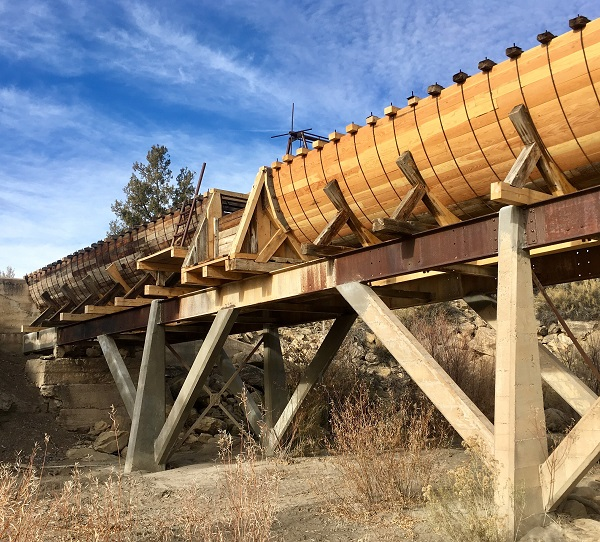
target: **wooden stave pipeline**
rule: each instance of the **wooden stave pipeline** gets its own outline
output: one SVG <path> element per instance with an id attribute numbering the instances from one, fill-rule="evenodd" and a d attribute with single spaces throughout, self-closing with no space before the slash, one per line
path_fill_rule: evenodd
<path id="1" fill-rule="evenodd" d="M 132 229 L 119 236 L 103 240 L 25 276 L 32 299 L 40 310 L 48 305 L 41 296 L 42 292 L 47 292 L 58 306 L 65 304 L 67 299 L 60 289 L 65 284 L 71 291 L 78 302 L 83 301 L 90 293 L 82 279 L 90 273 L 98 290 L 104 295 L 115 283 L 104 269 L 112 263 L 117 262 L 121 265 L 121 274 L 128 285 L 132 286 L 144 275 L 145 271 L 137 271 L 136 264 L 138 259 L 168 247 L 171 243 L 180 212 L 176 211 L 147 224 Z M 188 239 L 193 235 L 203 208 L 203 202 L 198 201 L 192 217 Z"/>
<path id="2" fill-rule="evenodd" d="M 431 191 L 461 218 L 492 212 L 498 207 L 488 201 L 489 184 L 505 177 L 523 145 L 507 115 L 516 104 L 526 104 L 549 152 L 575 185 L 583 179 L 583 173 L 600 177 L 600 20 L 594 20 L 584 29 L 557 37 L 547 46 L 540 46 L 525 52 L 517 59 L 507 60 L 495 66 L 491 72 L 475 74 L 463 84 L 444 89 L 438 98 L 431 97 L 421 100 L 415 108 L 404 107 L 394 118 L 380 118 L 374 126 L 363 126 L 356 132 L 342 137 L 276 168 L 273 172 L 275 191 L 286 218 L 299 239 L 304 242 L 312 242 L 336 211 L 322 191 L 323 185 L 336 178 L 348 203 L 365 227 L 370 228 L 373 220 L 390 214 L 410 187 L 394 163 L 400 152 L 410 149 Z M 532 178 L 539 188 L 544 186 L 536 171 Z M 417 215 L 425 210 L 422 205 L 414 209 Z M 348 229 L 339 232 L 346 236 Z"/>

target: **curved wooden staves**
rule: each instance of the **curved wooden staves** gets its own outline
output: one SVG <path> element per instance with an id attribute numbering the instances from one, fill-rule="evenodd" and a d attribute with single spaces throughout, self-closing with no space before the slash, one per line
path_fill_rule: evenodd
<path id="1" fill-rule="evenodd" d="M 132 229 L 119 236 L 105 239 L 25 276 L 33 300 L 39 308 L 46 306 L 41 294 L 46 291 L 59 307 L 68 301 L 61 289 L 61 285 L 67 285 L 78 302 L 84 301 L 92 292 L 85 286 L 84 277 L 90 275 L 97 290 L 102 294 L 108 292 L 115 282 L 104 269 L 109 265 L 115 262 L 119 264 L 121 277 L 131 288 L 146 272 L 137 270 L 136 263 L 138 259 L 168 247 L 172 240 L 175 226 L 179 218 L 179 210 L 147 224 Z M 190 237 L 193 235 L 203 208 L 202 202 L 198 200 L 190 226 Z"/>
<path id="2" fill-rule="evenodd" d="M 302 156 L 298 156 L 278 170 L 275 190 L 286 218 L 300 241 L 312 242 L 337 211 L 321 190 L 327 182 L 336 179 L 351 209 L 365 227 L 369 228 L 374 219 L 388 216 L 411 187 L 394 163 L 400 153 L 410 150 L 432 194 L 462 219 L 495 211 L 497 206 L 489 201 L 490 183 L 504 179 L 524 145 L 507 115 L 516 105 L 525 104 L 551 156 L 573 184 L 580 185 L 600 173 L 600 20 L 589 22 L 583 30 L 570 32 L 496 65 L 491 70 L 478 73 L 434 96 L 422 99 L 413 107 L 407 106 L 362 127 L 352 125 L 348 134 L 341 135 Z M 536 169 L 530 178 L 540 188 L 545 187 Z M 425 210 L 420 204 L 415 210 L 416 215 Z M 339 234 L 346 235 L 350 230 L 344 229 Z"/>

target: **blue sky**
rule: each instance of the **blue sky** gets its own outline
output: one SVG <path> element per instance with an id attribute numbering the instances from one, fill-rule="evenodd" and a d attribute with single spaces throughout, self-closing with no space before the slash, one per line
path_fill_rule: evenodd
<path id="1" fill-rule="evenodd" d="M 258 168 L 282 157 L 286 138 L 273 139 L 269 136 L 289 130 L 291 102 L 296 104 L 296 128 L 311 128 L 323 136 L 352 122 L 362 123 L 371 112 L 379 116 L 390 102 L 403 107 L 412 91 L 425 97 L 427 85 L 437 82 L 448 87 L 458 69 L 474 74 L 481 59 L 504 60 L 504 49 L 515 42 L 524 49 L 536 46 L 536 35 L 547 29 L 558 35 L 569 30 L 567 20 L 581 13 L 592 19 L 600 16 L 599 1 L 529 0 L 489 2 L 471 0 L 418 2 L 402 0 L 336 1 L 188 1 L 156 2 L 150 1 L 0 0 L 0 270 L 10 264 L 19 277 L 105 237 L 111 218 L 110 203 L 121 197 L 134 161 L 143 161 L 153 143 L 168 146 L 174 172 L 184 165 L 198 171 L 203 160 L 208 164 L 203 186 L 248 192 Z"/>

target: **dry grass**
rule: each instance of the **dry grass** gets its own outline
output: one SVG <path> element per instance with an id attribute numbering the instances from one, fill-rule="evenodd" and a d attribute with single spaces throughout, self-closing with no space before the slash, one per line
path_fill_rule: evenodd
<path id="1" fill-rule="evenodd" d="M 494 491 L 497 469 L 494 463 L 484 454 L 478 445 L 467 447 L 468 461 L 457 468 L 448 472 L 438 483 L 425 488 L 424 495 L 427 500 L 427 520 L 433 531 L 454 542 L 504 542 L 508 540 L 506 533 L 502 532 L 499 527 L 501 518 L 498 513 L 494 500 Z"/>
<path id="2" fill-rule="evenodd" d="M 333 411 L 332 422 L 333 442 L 331 448 L 337 468 L 342 472 L 343 488 L 337 497 L 336 508 L 353 518 L 395 508 L 406 508 L 422 502 L 422 488 L 428 484 L 434 472 L 437 457 L 431 436 L 434 432 L 433 421 L 433 406 L 423 407 L 404 401 L 396 403 L 379 399 L 371 400 L 363 387 L 347 398 L 342 405 Z"/>
<path id="3" fill-rule="evenodd" d="M 326 446 L 330 436 L 330 418 L 332 409 L 341 404 L 343 400 L 355 391 L 360 380 L 357 365 L 352 358 L 350 346 L 346 340 L 320 382 L 313 387 L 305 399 L 280 445 L 281 453 L 291 456 L 304 456 L 320 452 Z M 286 363 L 286 374 L 288 390 L 293 391 L 297 385 L 311 358 L 307 355 L 297 351 L 293 357 L 294 361 Z"/>
<path id="4" fill-rule="evenodd" d="M 14 465 L 0 464 L 0 540 L 12 542 L 30 541 L 124 542 L 133 541 L 194 542 L 198 541 L 265 542 L 271 539 L 271 529 L 275 520 L 279 476 L 270 464 L 259 464 L 260 449 L 249 436 L 244 437 L 238 453 L 233 453 L 231 436 L 223 434 L 221 441 L 221 466 L 217 490 L 221 495 L 220 499 L 202 494 L 195 490 L 183 492 L 175 514 L 138 505 L 143 499 L 143 489 L 136 478 L 123 477 L 120 471 L 112 471 L 103 482 L 96 477 L 82 475 L 77 466 L 59 491 L 45 492 L 43 481 L 43 457 L 41 467 L 34 466 L 41 449 L 36 445 L 27 463 L 17 461 Z"/>

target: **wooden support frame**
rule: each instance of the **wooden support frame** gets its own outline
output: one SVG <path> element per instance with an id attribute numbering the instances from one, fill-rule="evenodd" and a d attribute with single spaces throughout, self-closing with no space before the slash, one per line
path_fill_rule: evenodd
<path id="1" fill-rule="evenodd" d="M 281 415 L 288 400 L 285 369 L 278 328 L 274 326 L 268 326 L 264 328 L 263 336 L 264 348 L 264 384 L 265 418 L 266 430 L 270 430 Z"/>
<path id="2" fill-rule="evenodd" d="M 129 416 L 133 419 L 136 396 L 136 390 L 133 382 L 116 344 L 113 338 L 107 335 L 99 335 L 98 341 L 106 360 L 118 390 Z"/>
<path id="3" fill-rule="evenodd" d="M 125 281 L 121 274 L 120 269 L 120 265 L 118 261 L 116 261 L 104 268 L 106 272 L 114 281 L 122 286 L 126 293 L 130 288 L 129 284 Z"/>
<path id="4" fill-rule="evenodd" d="M 509 117 L 522 140 L 527 147 L 534 144 L 538 147 L 540 154 L 536 164 L 541 174 L 553 195 L 556 196 L 571 193 L 577 191 L 566 178 L 564 174 L 550 155 L 543 142 L 527 109 L 524 105 L 520 104 L 509 113 Z M 523 168 L 530 166 L 530 162 L 524 161 Z"/>
<path id="5" fill-rule="evenodd" d="M 460 222 L 460 220 L 431 193 L 418 168 L 410 151 L 405 151 L 397 159 L 396 163 L 412 187 L 392 214 L 391 218 L 377 218 L 373 224 L 373 231 L 377 232 L 399 234 L 410 234 L 419 231 L 418 227 L 407 222 L 408 218 L 418 204 L 422 201 L 439 225 L 444 226 Z"/>
<path id="6" fill-rule="evenodd" d="M 509 116 L 517 132 L 525 145 L 511 168 L 504 181 L 491 183 L 490 188 L 490 200 L 505 204 L 518 206 L 534 204 L 548 199 L 553 196 L 559 196 L 577 191 L 570 183 L 548 152 L 526 107 L 522 104 L 514 107 Z M 536 166 L 540 172 L 551 194 L 523 187 Z"/>
<path id="7" fill-rule="evenodd" d="M 314 357 L 305 370 L 297 386 L 276 422 L 272 427 L 267 426 L 263 440 L 267 455 L 272 455 L 289 427 L 303 402 L 310 391 L 323 375 L 329 366 L 351 327 L 356 319 L 356 313 L 340 315 L 334 322 Z"/>
<path id="8" fill-rule="evenodd" d="M 327 256 L 334 255 L 349 250 L 349 247 L 338 246 L 334 246 L 330 244 L 332 240 L 339 232 L 344 225 L 348 225 L 363 247 L 370 246 L 380 243 L 382 241 L 369 230 L 363 226 L 346 201 L 337 181 L 334 179 L 327 183 L 323 190 L 335 207 L 337 211 L 336 215 L 330 220 L 326 226 L 317 237 L 313 243 L 303 244 L 301 248 L 302 254 L 306 255 Z"/>
<path id="9" fill-rule="evenodd" d="M 173 447 L 194 403 L 201 391 L 201 387 L 221 352 L 224 343 L 241 309 L 227 308 L 218 312 L 204 341 L 193 363 L 190 371 L 168 417 L 154 443 L 154 460 L 157 465 L 164 465 L 170 456 Z"/>
<path id="10" fill-rule="evenodd" d="M 533 289 L 529 254 L 522 248 L 525 232 L 526 216 L 523 210 L 513 206 L 501 208 L 499 215 L 498 242 L 498 322 L 496 351 L 494 453 L 498 468 L 495 497 L 503 523 L 502 527 L 511 539 L 542 523 L 544 513 L 539 468 L 548 457 L 537 335 L 537 324 L 535 319 Z"/>
<path id="11" fill-rule="evenodd" d="M 230 255 L 234 255 L 243 251 L 242 247 L 258 202 L 259 203 L 263 187 L 266 181 L 268 168 L 264 166 L 260 168 L 248 197 L 247 204 L 244 211 L 230 249 Z"/>

